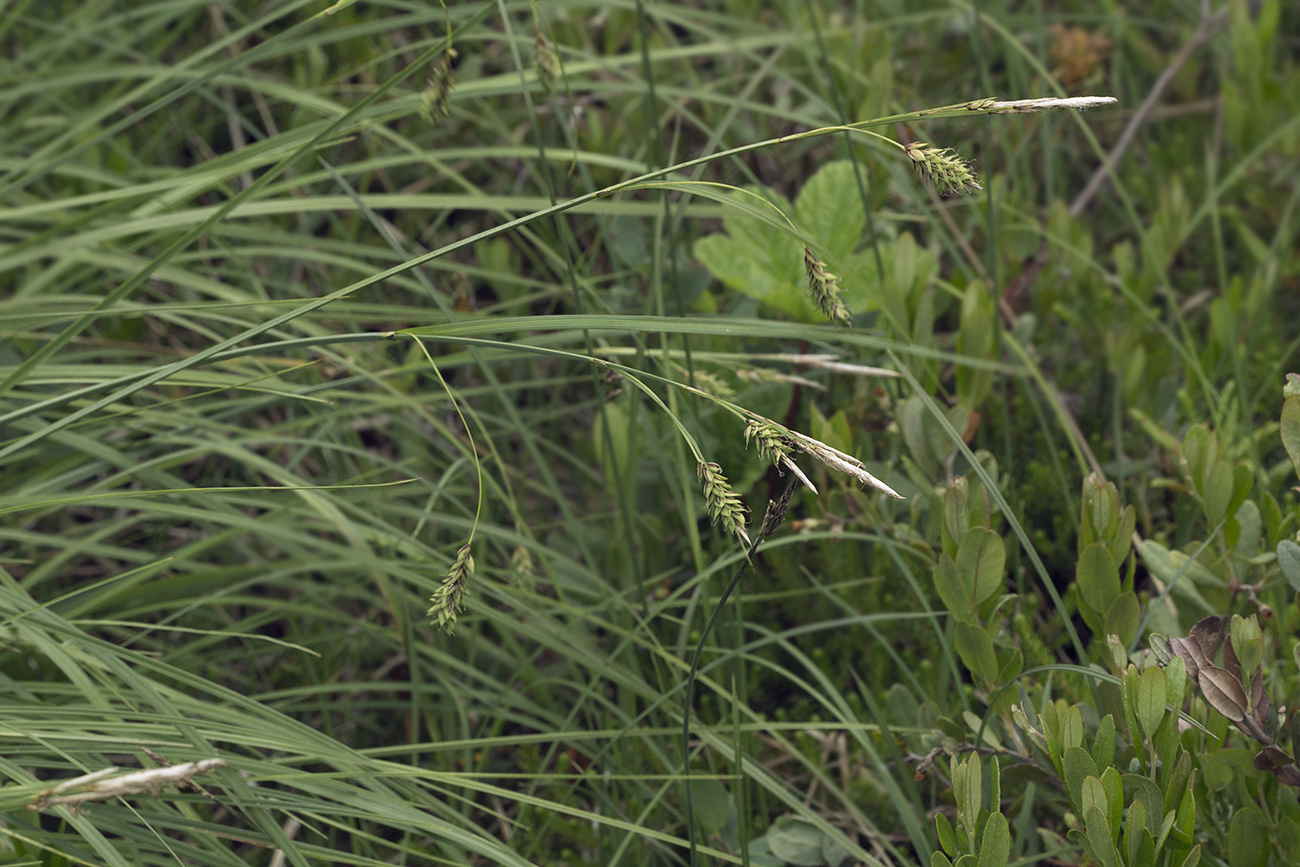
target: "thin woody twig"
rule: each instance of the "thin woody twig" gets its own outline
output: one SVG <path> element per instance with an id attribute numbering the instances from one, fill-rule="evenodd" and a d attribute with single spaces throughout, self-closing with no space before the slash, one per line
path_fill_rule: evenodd
<path id="1" fill-rule="evenodd" d="M 1118 141 L 1069 208 L 1070 216 L 1077 217 L 1082 213 L 1131 145 L 1137 131 L 1155 108 L 1168 85 L 1190 58 L 1193 52 L 1215 35 L 1227 20 L 1228 9 L 1224 8 L 1210 16 L 1205 17 L 1192 36 L 1157 79 L 1148 95 L 1130 119 Z"/>

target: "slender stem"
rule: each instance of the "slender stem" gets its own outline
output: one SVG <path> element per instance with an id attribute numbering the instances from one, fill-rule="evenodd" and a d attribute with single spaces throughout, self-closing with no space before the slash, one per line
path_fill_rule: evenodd
<path id="1" fill-rule="evenodd" d="M 703 633 L 695 647 L 695 654 L 690 662 L 690 671 L 686 677 L 686 699 L 681 714 L 681 752 L 684 769 L 682 776 L 686 784 L 686 838 L 690 843 L 690 865 L 697 867 L 697 854 L 695 850 L 695 805 L 690 788 L 690 707 L 695 691 L 695 676 L 699 671 L 699 660 L 705 651 L 705 643 L 722 613 L 724 606 L 750 563 L 749 556 L 763 539 L 759 536 L 754 541 L 741 564 L 737 568 L 710 616 Z"/>
<path id="2" fill-rule="evenodd" d="M 739 566 L 717 602 L 695 649 L 685 686 L 682 732 L 683 760 L 684 766 L 683 779 L 686 785 L 686 816 L 691 866 L 698 867 L 697 845 L 692 791 L 690 781 L 691 759 L 689 742 L 690 722 L 694 687 L 704 647 L 730 595 L 737 586 L 747 567 L 752 566 L 752 559 L 758 546 L 781 522 L 781 518 L 772 520 L 771 507 L 777 504 L 769 503 L 769 512 L 746 553 L 745 559 Z M 795 488 L 799 483 L 798 478 L 791 478 L 779 502 L 779 510 L 782 517 Z"/>

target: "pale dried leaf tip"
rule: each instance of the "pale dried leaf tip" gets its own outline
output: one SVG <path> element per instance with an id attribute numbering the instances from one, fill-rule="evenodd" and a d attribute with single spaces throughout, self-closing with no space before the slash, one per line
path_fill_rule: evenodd
<path id="1" fill-rule="evenodd" d="M 1034 113 L 1059 108 L 1087 109 L 1115 103 L 1119 100 L 1113 97 L 1086 96 L 1082 97 L 1021 99 L 1007 101 L 993 100 L 986 100 L 978 110 L 988 111 L 992 113 Z"/>
<path id="2" fill-rule="evenodd" d="M 60 805 L 76 808 L 85 803 L 132 794 L 149 793 L 156 796 L 164 785 L 191 781 L 192 777 L 226 765 L 225 761 L 216 757 L 200 761 L 130 773 L 115 777 L 110 776 L 117 768 L 108 768 L 63 782 L 40 794 L 27 808 L 37 810 Z M 68 793 L 72 789 L 82 790 Z"/>
<path id="3" fill-rule="evenodd" d="M 755 383 L 772 383 L 795 384 L 808 388 L 820 390 L 825 390 L 827 386 L 815 380 L 786 373 L 768 368 L 752 368 L 735 371 L 736 376 L 743 381 Z"/>
<path id="4" fill-rule="evenodd" d="M 786 468 L 815 494 L 818 490 L 788 455 L 795 444 L 787 429 L 769 420 L 750 419 L 746 424 L 745 435 L 747 445 L 753 440 L 762 460 L 771 462 L 777 466 Z"/>
<path id="5" fill-rule="evenodd" d="M 781 459 L 781 465 L 785 467 L 809 489 L 816 495 L 819 491 L 812 482 L 789 456 L 783 455 Z"/>
<path id="6" fill-rule="evenodd" d="M 932 147 L 926 142 L 913 142 L 905 146 L 905 151 L 920 176 L 936 188 L 937 192 L 942 195 L 960 194 L 982 189 L 977 177 L 967 162 L 950 149 Z"/>
<path id="7" fill-rule="evenodd" d="M 468 543 L 460 548 L 456 557 L 440 585 L 431 596 L 431 606 L 426 613 L 434 622 L 438 629 L 451 633 L 456 626 L 459 612 L 464 609 L 464 598 L 469 594 L 468 583 L 474 572 L 474 563 Z"/>
<path id="8" fill-rule="evenodd" d="M 807 362 L 807 366 L 819 368 L 835 372 L 864 376 L 875 376 L 897 378 L 901 377 L 900 373 L 889 369 L 877 367 L 852 364 L 830 360 L 819 360 L 814 358 L 814 360 Z"/>
<path id="9" fill-rule="evenodd" d="M 795 444 L 802 450 L 828 467 L 851 476 L 860 482 L 898 499 L 905 499 L 889 486 L 869 473 L 861 461 L 828 445 L 796 431 L 790 431 Z"/>
<path id="10" fill-rule="evenodd" d="M 831 273 L 826 266 L 809 248 L 804 246 L 805 267 L 809 283 L 808 292 L 816 306 L 831 320 L 841 325 L 850 326 L 852 317 L 849 311 L 840 298 L 839 277 Z"/>
<path id="11" fill-rule="evenodd" d="M 705 498 L 706 510 L 714 524 L 721 523 L 726 530 L 736 535 L 748 546 L 751 542 L 745 528 L 745 508 L 742 500 L 731 488 L 719 465 L 712 462 L 700 462 L 697 466 L 697 474 L 701 482 Z"/>

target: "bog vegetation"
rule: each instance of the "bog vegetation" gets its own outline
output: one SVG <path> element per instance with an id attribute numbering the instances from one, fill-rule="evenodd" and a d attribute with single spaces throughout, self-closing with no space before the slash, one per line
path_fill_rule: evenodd
<path id="1" fill-rule="evenodd" d="M 0 21 L 0 768 L 0 864 L 656 865 L 1262 867 L 1300 860 L 1300 375 L 1300 114 L 1300 9 L 1279 0 L 1121 4 L 983 2 L 465 3 L 151 2 L 9 3 Z"/>

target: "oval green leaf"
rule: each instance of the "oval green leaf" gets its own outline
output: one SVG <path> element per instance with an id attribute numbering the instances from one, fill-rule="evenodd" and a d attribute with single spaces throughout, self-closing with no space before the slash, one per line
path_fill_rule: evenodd
<path id="1" fill-rule="evenodd" d="M 1085 548 L 1079 559 L 1076 574 L 1076 578 L 1081 600 L 1085 603 L 1100 617 L 1104 617 L 1120 593 L 1121 588 L 1118 569 L 1108 548 L 1100 543 L 1094 543 Z"/>
<path id="2" fill-rule="evenodd" d="M 971 595 L 976 608 L 1005 589 L 1005 547 L 1001 538 L 995 533 L 983 527 L 973 528 L 964 535 L 959 545 L 956 560 L 957 569 L 963 584 Z"/>
<path id="3" fill-rule="evenodd" d="M 978 867 L 1004 867 L 1008 862 L 1012 843 L 1007 819 L 999 812 L 994 812 L 990 816 L 985 826 L 979 847 Z"/>
<path id="4" fill-rule="evenodd" d="M 1153 738 L 1165 714 L 1166 696 L 1166 684 L 1164 671 L 1156 665 L 1143 670 L 1139 681 L 1136 714 L 1139 723 L 1145 735 L 1149 738 Z"/>

